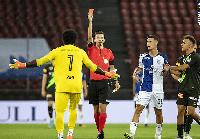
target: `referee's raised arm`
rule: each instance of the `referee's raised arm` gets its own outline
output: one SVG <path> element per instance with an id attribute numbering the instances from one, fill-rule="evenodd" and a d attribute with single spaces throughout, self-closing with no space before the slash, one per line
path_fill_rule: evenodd
<path id="1" fill-rule="evenodd" d="M 93 17 L 93 13 L 88 13 L 89 24 L 88 29 L 88 44 L 93 43 L 92 30 L 92 23 Z"/>

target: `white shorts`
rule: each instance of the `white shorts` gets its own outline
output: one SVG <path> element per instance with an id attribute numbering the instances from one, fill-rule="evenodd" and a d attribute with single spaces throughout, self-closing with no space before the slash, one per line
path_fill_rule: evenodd
<path id="1" fill-rule="evenodd" d="M 137 101 L 138 99 L 138 93 L 136 93 L 133 99 L 133 101 Z"/>
<path id="2" fill-rule="evenodd" d="M 151 101 L 151 106 L 156 108 L 158 109 L 162 109 L 162 106 L 164 97 L 164 93 L 162 92 L 157 93 L 153 92 L 140 91 L 138 97 L 138 101 L 137 99 L 136 104 L 139 104 L 144 106 L 146 107 Z"/>
<path id="3" fill-rule="evenodd" d="M 198 105 L 200 105 L 200 96 L 199 94 L 199 98 L 197 104 Z"/>
<path id="4" fill-rule="evenodd" d="M 83 105 L 84 101 L 84 95 L 82 91 L 81 96 L 81 98 L 78 104 L 79 105 Z"/>

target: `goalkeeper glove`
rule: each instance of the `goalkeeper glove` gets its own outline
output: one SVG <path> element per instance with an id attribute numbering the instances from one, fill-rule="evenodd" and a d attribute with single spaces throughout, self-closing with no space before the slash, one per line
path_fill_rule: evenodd
<path id="1" fill-rule="evenodd" d="M 17 69 L 26 68 L 26 63 L 22 63 L 17 60 L 18 59 L 14 59 L 12 60 L 16 63 L 14 64 L 9 64 L 10 68 L 13 69 Z"/>
<path id="2" fill-rule="evenodd" d="M 116 74 L 117 69 L 114 70 L 110 72 L 105 72 L 105 76 L 106 76 L 112 79 L 116 79 L 120 77 L 120 75 Z"/>

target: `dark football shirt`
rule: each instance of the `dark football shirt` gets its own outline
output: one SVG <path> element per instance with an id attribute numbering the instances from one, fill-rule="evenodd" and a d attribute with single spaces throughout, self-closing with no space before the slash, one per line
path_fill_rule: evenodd
<path id="1" fill-rule="evenodd" d="M 183 65 L 185 63 L 189 65 L 190 67 L 182 72 L 180 84 L 179 82 L 179 88 L 178 86 L 179 91 L 194 91 L 198 93 L 200 88 L 200 58 L 199 54 L 198 54 L 194 52 L 193 52 L 188 55 L 184 55 L 178 59 L 177 64 L 178 65 Z"/>
<path id="2" fill-rule="evenodd" d="M 49 93 L 54 93 L 55 91 L 55 82 L 54 73 L 54 69 L 52 64 L 47 64 L 43 70 L 44 73 L 48 75 L 47 76 L 46 91 Z"/>

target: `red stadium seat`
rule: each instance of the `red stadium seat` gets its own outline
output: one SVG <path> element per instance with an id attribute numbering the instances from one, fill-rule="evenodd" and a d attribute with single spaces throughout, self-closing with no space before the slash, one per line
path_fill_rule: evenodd
<path id="1" fill-rule="evenodd" d="M 156 18 L 159 19 L 159 11 L 156 9 L 152 9 L 150 10 L 151 16 L 152 18 Z"/>
<path id="2" fill-rule="evenodd" d="M 165 30 L 166 31 L 174 31 L 173 25 L 171 24 L 164 24 Z"/>
<path id="3" fill-rule="evenodd" d="M 131 12 L 131 16 L 134 17 L 140 17 L 140 12 L 136 9 L 132 9 Z"/>
<path id="4" fill-rule="evenodd" d="M 161 17 L 168 17 L 169 15 L 168 16 L 168 11 L 164 9 L 160 9 L 159 12 Z"/>
<path id="5" fill-rule="evenodd" d="M 188 15 L 188 13 L 186 9 L 182 9 L 178 12 L 180 12 L 180 16 L 183 17 L 187 17 Z"/>
<path id="6" fill-rule="evenodd" d="M 131 1 L 130 4 L 130 9 L 134 10 L 135 8 L 137 10 L 139 6 L 137 2 Z"/>
<path id="7" fill-rule="evenodd" d="M 169 11 L 170 10 L 178 8 L 177 7 L 176 3 L 174 2 L 167 2 L 168 6 Z"/>
<path id="8" fill-rule="evenodd" d="M 155 2 L 151 1 L 150 3 L 149 1 L 149 8 L 152 9 L 157 9 L 157 2 Z"/>
<path id="9" fill-rule="evenodd" d="M 184 29 L 182 24 L 175 24 L 175 30 L 178 31 L 183 31 Z"/>
<path id="10" fill-rule="evenodd" d="M 172 17 L 172 20 L 173 24 L 182 24 L 182 21 L 180 17 Z"/>
<path id="11" fill-rule="evenodd" d="M 145 31 L 153 31 L 153 28 L 151 24 L 144 24 L 144 27 Z"/>
<path id="12" fill-rule="evenodd" d="M 192 24 L 192 19 L 189 17 L 183 17 L 183 23 L 186 24 Z"/>
<path id="13" fill-rule="evenodd" d="M 149 17 L 142 17 L 141 20 L 143 24 L 151 24 L 151 21 Z"/>
<path id="14" fill-rule="evenodd" d="M 159 1 L 158 4 L 158 8 L 162 10 L 165 9 L 167 9 L 167 4 L 165 2 L 161 1 Z"/>
<path id="15" fill-rule="evenodd" d="M 143 31 L 143 28 L 141 24 L 135 24 L 134 27 L 135 29 L 133 30 L 138 31 Z"/>
<path id="16" fill-rule="evenodd" d="M 169 15 L 172 17 L 179 17 L 178 12 L 176 9 L 170 9 L 169 11 Z"/>

